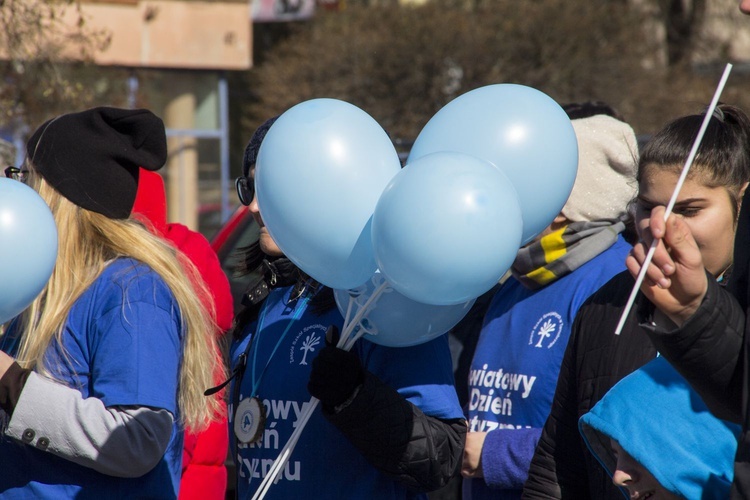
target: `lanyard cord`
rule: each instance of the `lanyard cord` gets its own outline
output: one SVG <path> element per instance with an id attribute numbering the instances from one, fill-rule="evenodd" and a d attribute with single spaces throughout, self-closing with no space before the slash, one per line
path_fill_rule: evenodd
<path id="1" fill-rule="evenodd" d="M 232 400 L 235 405 L 239 402 L 239 393 L 240 383 L 244 375 L 247 364 L 247 359 L 250 351 L 255 343 L 256 338 L 260 335 L 262 324 L 267 309 L 264 303 L 262 307 L 261 317 L 255 332 L 252 336 L 246 348 L 238 357 L 236 366 L 228 378 L 223 382 L 217 386 L 208 389 L 204 392 L 204 396 L 210 396 L 218 392 L 226 386 L 233 380 L 237 380 Z M 261 378 L 281 342 L 288 332 L 292 325 L 303 313 L 309 300 L 307 296 L 301 299 L 301 304 L 296 306 L 293 316 L 279 340 L 267 362 L 266 366 L 261 374 Z M 255 371 L 255 349 L 253 361 L 253 396 L 260 381 L 256 384 L 254 375 Z"/>
<path id="2" fill-rule="evenodd" d="M 257 390 L 264 375 L 277 350 L 293 325 L 301 316 L 306 309 L 307 304 L 309 300 L 306 295 L 295 308 L 294 313 L 291 319 L 283 332 L 279 337 L 275 346 L 257 380 L 256 377 L 257 354 L 259 349 L 259 346 L 254 349 L 253 354 L 253 361 L 251 375 L 251 380 L 252 386 L 251 397 L 257 396 Z M 266 310 L 265 304 L 254 337 L 260 337 L 262 331 L 267 309 Z"/>
<path id="3" fill-rule="evenodd" d="M 230 377 L 223 383 L 219 386 L 207 390 L 204 394 L 209 395 L 219 391 L 231 381 L 236 378 L 232 399 L 232 406 L 235 411 L 239 402 L 241 381 L 244 375 L 247 364 L 247 357 L 261 331 L 267 309 L 267 303 L 264 303 L 256 331 L 251 338 L 245 350 L 238 358 L 237 366 Z M 255 381 L 255 374 L 256 356 L 258 348 L 254 350 L 253 357 L 252 384 L 253 382 L 252 396 L 254 396 L 262 377 L 281 342 L 288 332 L 293 324 L 297 321 L 304 311 L 309 300 L 307 296 L 301 299 L 301 303 L 296 305 L 294 313 L 289 323 L 279 339 L 264 368 L 258 381 Z M 236 474 L 235 483 L 235 498 L 238 498 L 239 490 L 240 474 Z M 235 451 L 239 457 L 240 442 L 235 434 Z"/>

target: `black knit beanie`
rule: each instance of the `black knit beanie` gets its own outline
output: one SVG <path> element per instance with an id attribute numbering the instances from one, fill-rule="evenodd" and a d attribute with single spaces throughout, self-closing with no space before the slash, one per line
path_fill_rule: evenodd
<path id="1" fill-rule="evenodd" d="M 261 144 L 268 131 L 279 117 L 278 115 L 267 120 L 256 129 L 246 147 L 243 158 L 242 172 L 244 177 L 248 177 L 251 169 L 256 163 Z"/>
<path id="2" fill-rule="evenodd" d="M 81 207 L 115 219 L 126 219 L 130 214 L 136 197 L 139 166 L 154 171 L 163 166 L 167 158 L 167 150 L 165 128 L 162 120 L 146 109 L 122 109 L 107 107 L 99 107 L 80 112 L 62 115 L 47 122 L 37 129 L 27 143 L 27 158 L 42 178 L 71 202 Z"/>

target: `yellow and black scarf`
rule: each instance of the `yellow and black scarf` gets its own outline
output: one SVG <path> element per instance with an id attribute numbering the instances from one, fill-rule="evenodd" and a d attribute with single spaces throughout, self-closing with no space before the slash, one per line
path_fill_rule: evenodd
<path id="1" fill-rule="evenodd" d="M 607 249 L 617 240 L 618 235 L 624 231 L 625 223 L 621 220 L 606 220 L 575 222 L 547 235 L 519 250 L 511 270 L 514 277 L 529 289 L 538 289 L 570 273 Z"/>

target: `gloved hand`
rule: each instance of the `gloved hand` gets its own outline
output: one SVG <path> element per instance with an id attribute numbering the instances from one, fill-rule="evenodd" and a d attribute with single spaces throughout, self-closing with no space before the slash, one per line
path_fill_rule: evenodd
<path id="1" fill-rule="evenodd" d="M 352 396 L 356 388 L 364 382 L 365 374 L 364 369 L 357 355 L 353 353 L 335 347 L 339 337 L 337 328 L 332 325 L 326 333 L 326 345 L 312 362 L 312 368 L 308 385 L 308 390 L 311 395 L 319 399 L 327 411 L 332 412 L 335 407 L 339 406 Z"/>

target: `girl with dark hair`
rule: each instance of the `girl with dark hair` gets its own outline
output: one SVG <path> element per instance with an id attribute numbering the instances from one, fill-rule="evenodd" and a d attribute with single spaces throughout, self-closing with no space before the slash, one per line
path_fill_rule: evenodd
<path id="1" fill-rule="evenodd" d="M 268 492 L 273 498 L 419 498 L 447 483 L 459 466 L 467 427 L 453 387 L 452 365 L 446 335 L 414 347 L 394 348 L 380 346 L 361 338 L 349 352 L 335 347 L 332 338 L 344 324 L 330 289 L 314 281 L 285 257 L 263 224 L 253 189 L 255 162 L 260 145 L 274 118 L 260 126 L 249 142 L 244 159 L 243 174 L 237 181 L 238 194 L 260 226 L 259 241 L 244 252 L 244 267 L 258 276 L 245 295 L 245 307 L 236 320 L 230 354 L 235 380 L 230 391 L 230 428 L 237 471 L 239 499 L 252 497 L 296 427 L 311 395 L 321 400 L 321 409 L 314 411 L 284 469 Z"/>
<path id="2" fill-rule="evenodd" d="M 656 357 L 658 353 L 641 326 L 636 308 L 630 312 L 620 336 L 614 333 L 634 283 L 634 278 L 626 271 L 616 276 L 589 298 L 576 315 L 570 340 L 565 353 L 552 407 L 534 456 L 523 494 L 524 498 L 550 498 L 593 499 L 622 498 L 623 492 L 613 485 L 609 476 L 583 444 L 578 431 L 578 419 L 592 408 L 618 381 Z M 741 109 L 729 105 L 720 105 L 710 120 L 700 148 L 675 204 L 674 211 L 692 231 L 706 269 L 720 286 L 731 281 L 732 250 L 742 198 L 750 179 L 750 120 Z M 639 192 L 633 204 L 638 234 L 642 237 L 649 229 L 652 208 L 668 203 L 705 115 L 698 114 L 682 117 L 670 123 L 654 136 L 641 153 L 638 171 Z"/>

